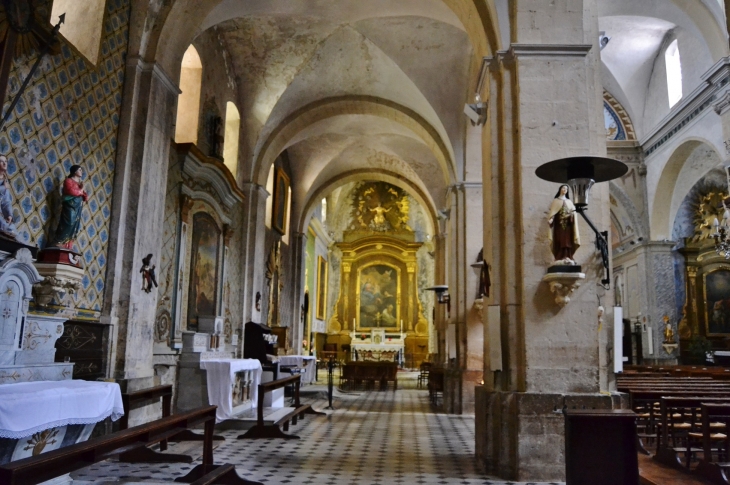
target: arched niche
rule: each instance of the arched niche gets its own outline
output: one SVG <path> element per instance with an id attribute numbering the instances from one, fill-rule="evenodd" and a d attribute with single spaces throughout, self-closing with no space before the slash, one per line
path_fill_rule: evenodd
<path id="1" fill-rule="evenodd" d="M 185 53 L 181 64 L 180 75 L 180 89 L 182 92 L 178 98 L 178 102 L 175 137 L 175 143 L 197 143 L 198 137 L 199 118 L 202 76 L 202 63 L 199 55 L 195 47 L 191 44 Z"/>

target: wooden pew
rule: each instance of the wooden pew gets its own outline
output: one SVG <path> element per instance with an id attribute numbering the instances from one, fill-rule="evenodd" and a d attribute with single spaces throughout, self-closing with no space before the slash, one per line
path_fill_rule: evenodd
<path id="1" fill-rule="evenodd" d="M 703 403 L 701 406 L 701 411 L 703 446 L 703 458 L 697 468 L 697 473 L 702 476 L 717 484 L 724 485 L 728 485 L 729 483 L 726 472 L 730 467 L 728 454 L 730 447 L 730 435 L 727 431 L 730 427 L 730 403 L 721 404 L 717 403 Z M 724 422 L 726 427 L 724 443 L 725 449 L 725 462 L 717 461 L 713 459 L 713 451 L 712 442 L 717 440 L 712 440 L 712 432 L 711 423 L 717 421 Z"/>
<path id="2" fill-rule="evenodd" d="M 131 451 L 165 440 L 184 430 L 200 425 L 204 425 L 204 435 L 202 464 L 197 466 L 187 475 L 176 480 L 180 482 L 191 483 L 204 477 L 217 469 L 221 465 L 215 465 L 213 458 L 213 433 L 215 422 L 216 406 L 207 406 L 198 409 L 170 416 L 148 423 L 35 456 L 0 465 L 0 482 L 4 485 L 35 485 L 107 459 L 114 455 Z M 219 476 L 217 483 L 224 483 L 232 485 L 262 485 L 258 483 L 242 479 L 235 473 L 235 469 L 227 469 L 224 482 Z"/>
<path id="3" fill-rule="evenodd" d="M 325 413 L 316 411 L 308 404 L 302 405 L 300 402 L 300 390 L 301 374 L 288 377 L 260 384 L 259 383 L 258 395 L 257 424 L 243 434 L 238 436 L 238 439 L 259 439 L 270 438 L 299 439 L 299 436 L 287 434 L 279 428 L 283 425 L 284 431 L 288 431 L 289 421 L 296 426 L 298 417 L 302 417 L 306 414 L 324 415 Z M 286 386 L 290 384 L 294 384 L 294 409 L 286 415 L 270 425 L 265 425 L 263 412 L 264 406 L 264 394 Z"/>
<path id="4" fill-rule="evenodd" d="M 394 382 L 394 390 L 397 390 L 397 376 L 398 364 L 394 362 L 381 362 L 358 361 L 345 364 L 341 378 L 341 385 L 345 385 L 349 388 L 353 388 L 358 386 L 364 382 L 367 388 L 374 388 L 376 382 L 380 382 L 380 389 L 385 391 L 388 382 Z"/>
<path id="5" fill-rule="evenodd" d="M 124 415 L 119 420 L 119 429 L 123 430 L 128 428 L 129 415 L 132 408 L 137 406 L 141 403 L 162 398 L 162 417 L 166 417 L 172 415 L 172 405 L 171 407 L 173 389 L 173 385 L 161 385 L 155 387 L 134 391 L 122 393 L 122 400 L 124 411 Z M 160 450 L 164 452 L 167 448 L 167 439 L 160 442 Z"/>

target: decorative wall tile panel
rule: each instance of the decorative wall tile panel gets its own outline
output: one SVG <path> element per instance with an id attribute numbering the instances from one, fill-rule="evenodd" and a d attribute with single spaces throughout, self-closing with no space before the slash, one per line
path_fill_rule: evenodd
<path id="1" fill-rule="evenodd" d="M 91 199 L 84 207 L 82 215 L 83 225 L 77 241 L 77 249 L 83 256 L 86 266 L 83 288 L 77 292 L 75 301 L 78 308 L 101 310 L 103 296 L 116 142 L 124 76 L 123 60 L 126 55 L 130 4 L 128 0 L 108 0 L 100 62 L 97 68 L 93 68 L 63 43 L 60 55 L 45 58 L 11 115 L 6 128 L 0 135 L 0 153 L 8 157 L 10 182 L 14 198 L 14 219 L 22 239 L 43 248 L 56 225 L 60 199 L 60 188 L 71 165 L 81 164 L 86 173 L 85 182 Z M 35 56 L 17 59 L 13 65 L 9 79 L 8 98 L 3 109 L 4 114 L 36 60 Z M 41 8 L 47 8 L 50 2 L 40 2 Z"/>

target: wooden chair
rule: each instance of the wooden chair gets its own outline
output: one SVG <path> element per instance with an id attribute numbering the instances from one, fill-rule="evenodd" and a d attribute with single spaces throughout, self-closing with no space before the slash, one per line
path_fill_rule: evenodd
<path id="1" fill-rule="evenodd" d="M 417 387 L 420 389 L 423 385 L 427 386 L 428 384 L 429 375 L 432 363 L 428 362 L 422 362 L 420 366 L 420 372 L 417 379 Z"/>

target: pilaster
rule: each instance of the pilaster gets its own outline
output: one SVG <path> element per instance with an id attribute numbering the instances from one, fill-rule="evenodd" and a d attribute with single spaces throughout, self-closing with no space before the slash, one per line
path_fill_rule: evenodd
<path id="1" fill-rule="evenodd" d="M 143 292 L 138 269 L 147 253 L 159 256 L 161 249 L 167 176 L 176 100 L 179 90 L 157 63 L 148 63 L 131 56 L 127 61 L 122 110 L 119 128 L 108 260 L 107 280 L 102 320 L 114 325 L 115 344 L 112 359 L 112 372 L 115 377 L 129 379 L 153 376 L 153 329 L 158 292 Z"/>

